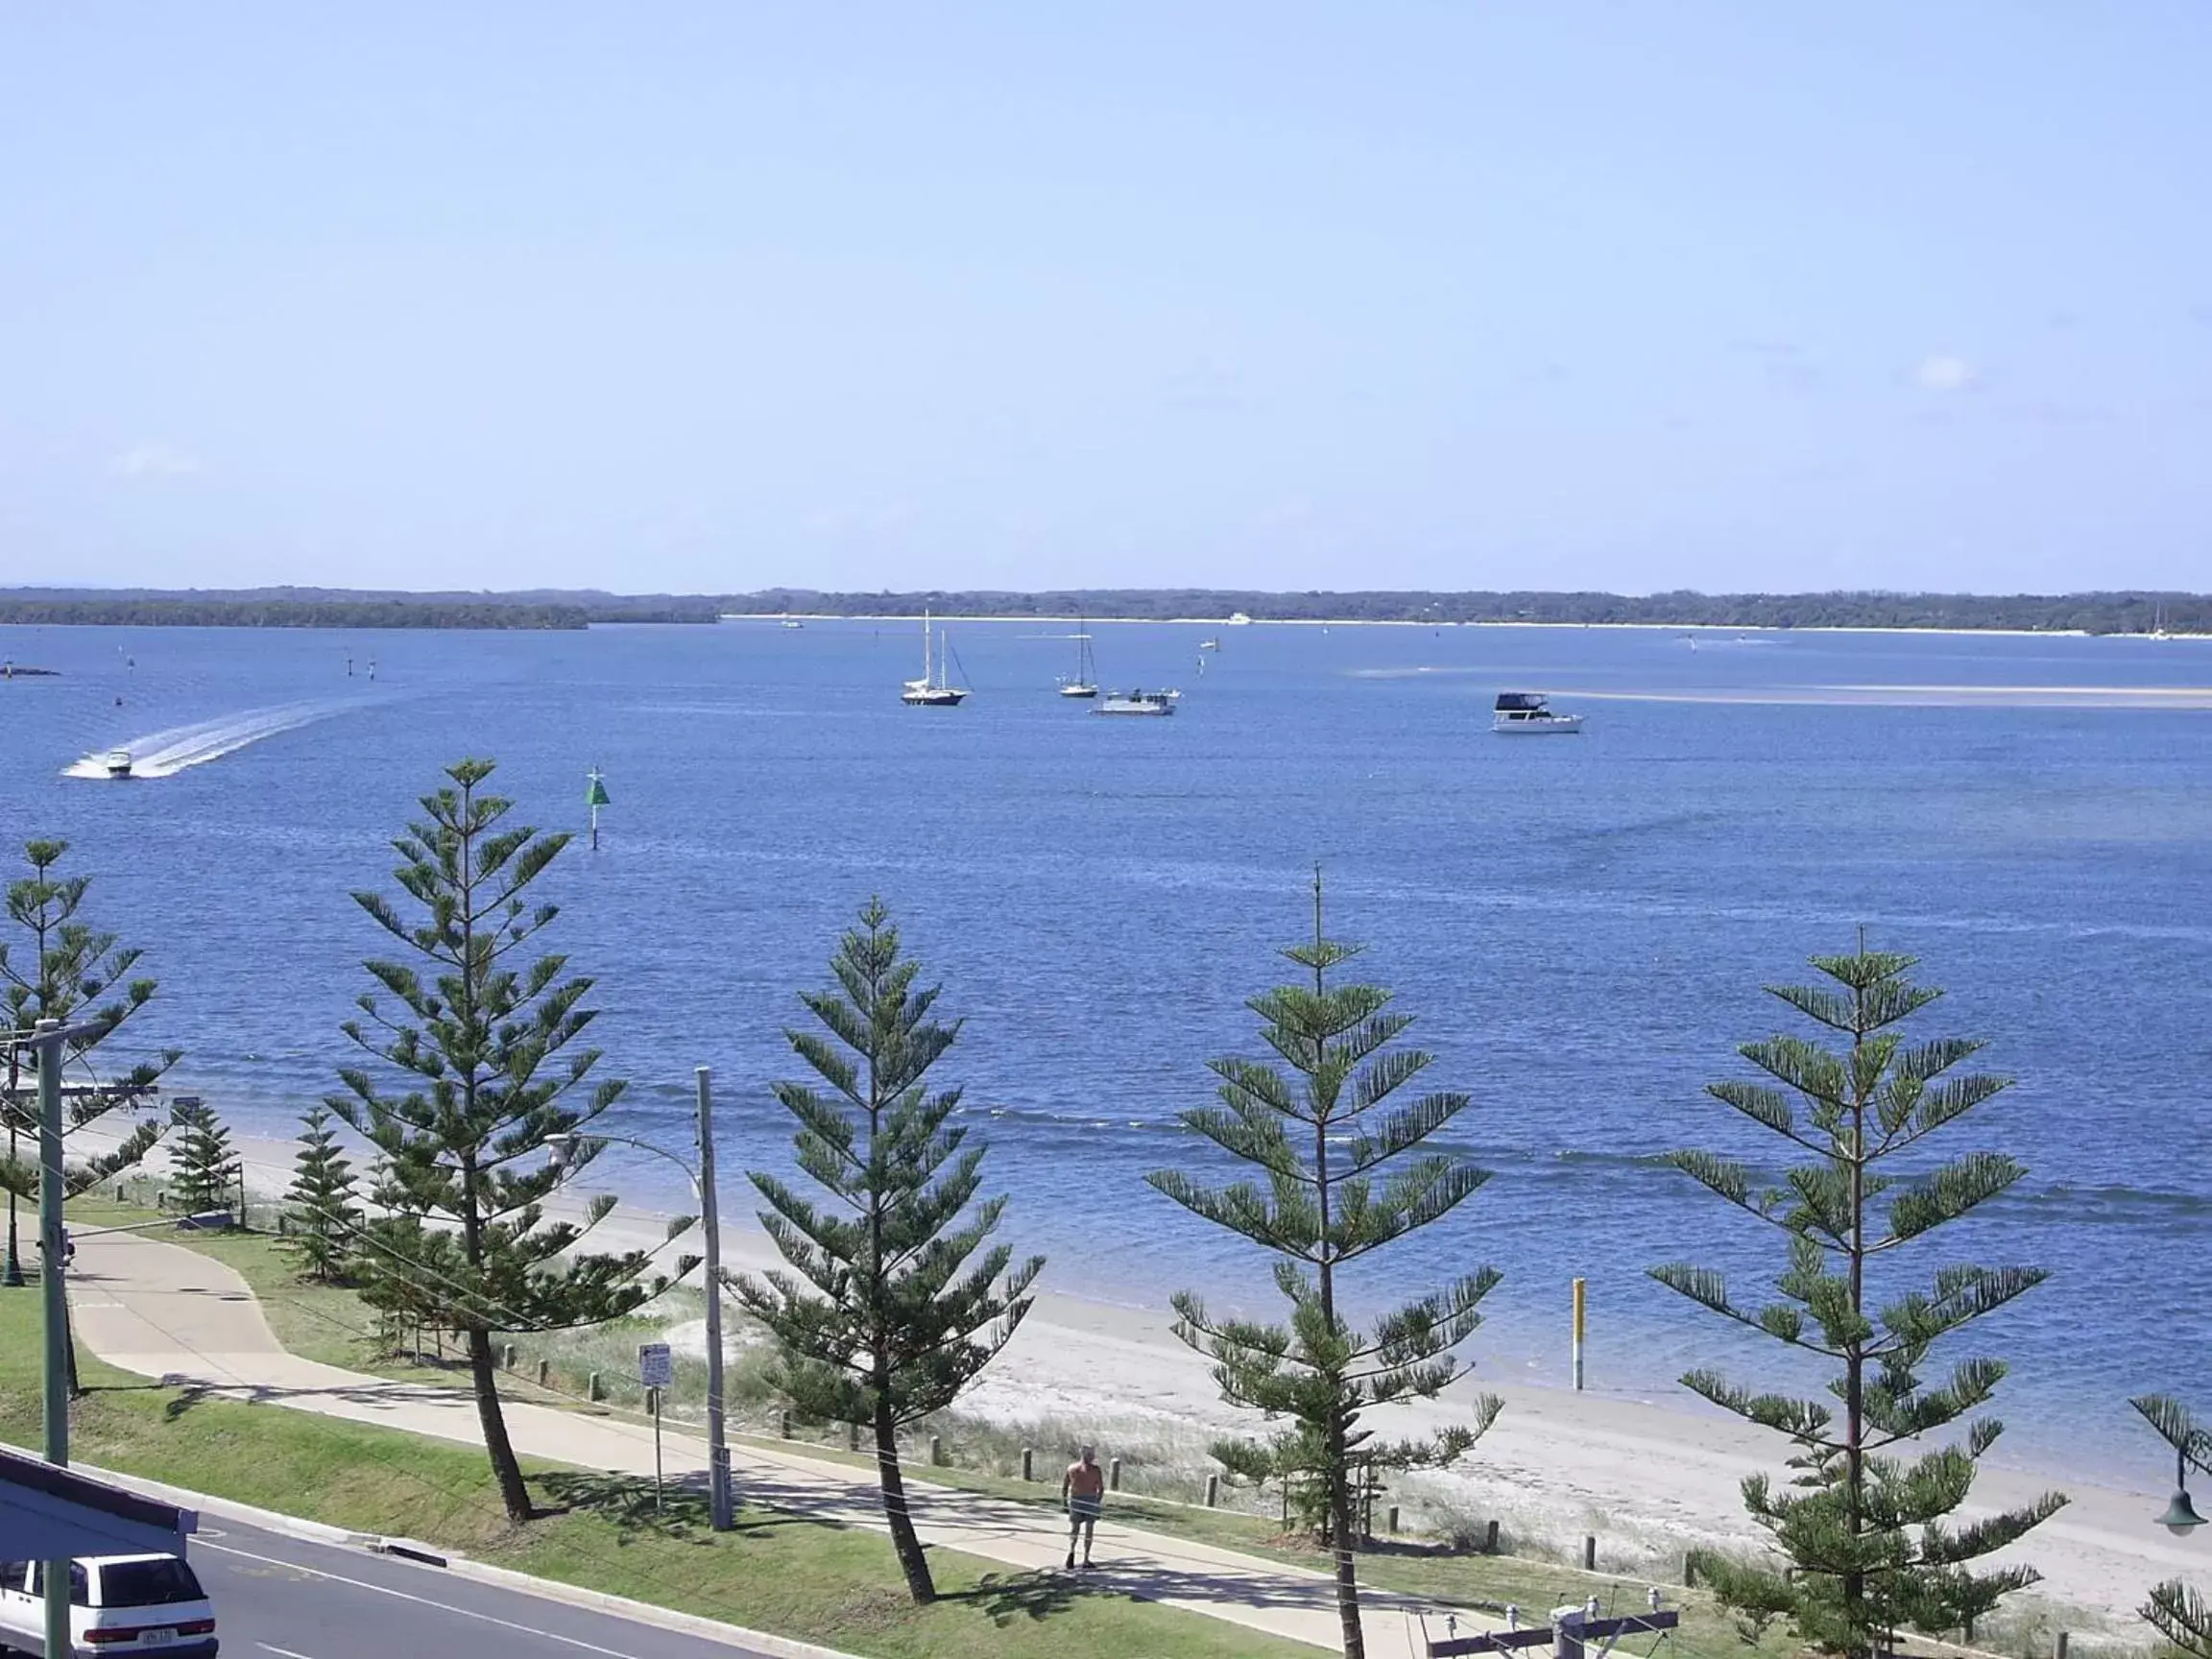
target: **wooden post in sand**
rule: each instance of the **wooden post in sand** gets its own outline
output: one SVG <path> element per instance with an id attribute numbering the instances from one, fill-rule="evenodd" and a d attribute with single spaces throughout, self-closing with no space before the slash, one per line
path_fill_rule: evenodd
<path id="1" fill-rule="evenodd" d="M 1572 1349 L 1573 1385 L 1577 1392 L 1584 1388 L 1584 1349 L 1586 1319 L 1586 1281 L 1578 1277 L 1573 1281 L 1573 1327 Z"/>
<path id="2" fill-rule="evenodd" d="M 1122 1458 L 1116 1456 L 1110 1460 L 1108 1481 L 1109 1489 L 1118 1492 L 1120 1488 Z M 2063 1653 L 2058 1659 L 2064 1659 Z"/>
<path id="3" fill-rule="evenodd" d="M 1220 1477 L 1216 1474 L 1209 1474 L 1206 1479 L 1205 1493 L 1205 1506 L 1211 1509 L 1217 1506 L 1219 1492 Z"/>
<path id="4" fill-rule="evenodd" d="M 1595 1572 L 1597 1564 L 1597 1539 L 1591 1535 L 1586 1535 L 1583 1541 L 1583 1569 L 1587 1572 Z"/>

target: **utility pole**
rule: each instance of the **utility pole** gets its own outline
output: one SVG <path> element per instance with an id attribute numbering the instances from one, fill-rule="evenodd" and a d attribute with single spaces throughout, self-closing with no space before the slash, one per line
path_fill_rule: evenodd
<path id="1" fill-rule="evenodd" d="M 710 1094 L 710 1069 L 701 1065 L 695 1069 L 698 1115 L 699 1195 L 705 1238 L 704 1258 L 706 1298 L 710 1525 L 713 1531 L 729 1531 L 734 1527 L 730 1454 L 726 1439 L 719 1225 Z"/>
<path id="2" fill-rule="evenodd" d="M 62 1133 L 60 1072 L 65 1033 L 59 1020 L 45 1019 L 36 1022 L 33 1042 L 36 1058 L 40 1113 L 40 1269 L 44 1323 L 43 1414 L 45 1460 L 65 1468 L 69 1461 L 66 1349 L 68 1334 L 64 1271 Z M 66 1558 L 44 1563 L 44 1644 L 49 1659 L 65 1659 L 72 1652 L 69 1621 L 70 1562 Z"/>

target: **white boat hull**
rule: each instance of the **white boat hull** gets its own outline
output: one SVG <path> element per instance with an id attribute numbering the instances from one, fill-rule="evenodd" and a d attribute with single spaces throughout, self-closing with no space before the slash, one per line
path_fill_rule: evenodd
<path id="1" fill-rule="evenodd" d="M 1583 716 L 1577 715 L 1548 715 L 1536 718 L 1494 721 L 1493 732 L 1498 735 L 1520 736 L 1576 734 L 1581 731 Z"/>

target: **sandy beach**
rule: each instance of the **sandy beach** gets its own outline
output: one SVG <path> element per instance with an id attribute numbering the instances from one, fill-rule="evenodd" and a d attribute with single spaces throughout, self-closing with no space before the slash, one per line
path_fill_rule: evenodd
<path id="1" fill-rule="evenodd" d="M 1502 1518 L 1510 1533 L 1566 1552 L 1593 1534 L 1608 1569 L 1674 1579 L 1686 1547 L 1755 1542 L 1741 1504 L 1740 1481 L 1753 1472 L 1783 1476 L 1785 1446 L 1777 1437 L 1697 1406 L 1690 1396 L 1641 1398 L 1499 1383 L 1479 1374 L 1432 1404 L 1375 1415 L 1375 1427 L 1389 1434 L 1464 1417 L 1463 1397 L 1479 1389 L 1503 1395 L 1507 1406 L 1497 1426 L 1456 1471 L 1430 1479 L 1436 1496 L 1469 1516 Z M 1221 1405 L 1204 1360 L 1173 1336 L 1166 1310 L 1121 1306 L 1051 1292 L 1048 1286 L 1014 1340 L 961 1406 L 969 1414 L 1010 1425 L 1042 1421 L 1082 1424 L 1109 1454 L 1116 1438 L 1197 1442 L 1220 1431 L 1256 1426 Z M 2204 1549 L 2162 1533 L 2152 1521 L 2165 1502 L 2162 1459 L 2147 1444 L 2140 1489 L 2062 1482 L 2071 1503 L 2008 1556 L 2034 1564 L 2045 1579 L 2012 1609 L 2083 1635 L 2101 1630 L 2132 1643 L 2147 1633 L 2134 1615 L 2149 1586 L 2171 1576 L 2204 1573 Z M 234 1136 L 255 1199 L 278 1196 L 290 1180 L 294 1146 L 272 1139 Z M 666 1215 L 626 1204 L 592 1238 L 601 1248 L 652 1248 L 661 1244 Z M 1977 1486 L 1978 1511 L 2017 1503 L 2054 1485 L 2032 1472 L 1987 1467 Z M 756 1226 L 724 1223 L 725 1264 L 735 1272 L 775 1264 L 773 1247 Z M 733 1188 L 725 1200 L 744 1214 Z"/>

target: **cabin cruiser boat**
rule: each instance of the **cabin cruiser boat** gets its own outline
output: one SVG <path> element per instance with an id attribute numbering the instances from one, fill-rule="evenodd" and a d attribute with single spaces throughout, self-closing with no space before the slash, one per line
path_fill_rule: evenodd
<path id="1" fill-rule="evenodd" d="M 1493 732 L 1503 735 L 1570 734 L 1579 733 L 1583 718 L 1580 714 L 1563 714 L 1552 711 L 1543 694 L 1523 692 L 1503 692 L 1498 695 L 1494 709 Z"/>

